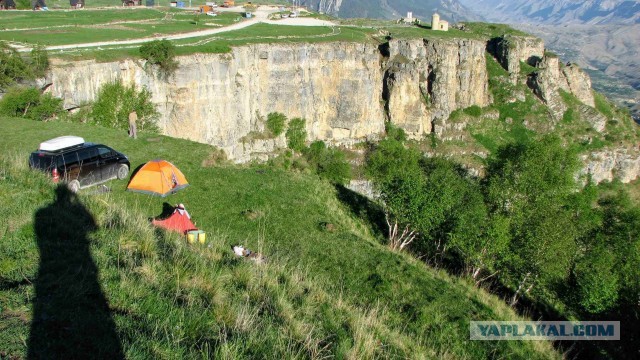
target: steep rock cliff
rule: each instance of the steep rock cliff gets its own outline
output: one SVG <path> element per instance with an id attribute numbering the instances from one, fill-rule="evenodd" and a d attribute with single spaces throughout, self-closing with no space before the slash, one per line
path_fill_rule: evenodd
<path id="1" fill-rule="evenodd" d="M 475 105 L 483 107 L 490 103 L 487 78 L 485 51 L 486 44 L 481 41 L 463 39 L 451 40 L 441 40 L 425 39 L 423 40 L 392 40 L 389 44 L 389 58 L 385 75 L 384 94 L 387 104 L 389 120 L 401 127 L 412 137 L 419 138 L 430 132 L 440 133 L 445 121 L 454 110 Z"/>
<path id="2" fill-rule="evenodd" d="M 563 67 L 562 68 L 562 72 L 567 83 L 570 92 L 576 96 L 581 102 L 589 106 L 594 107 L 595 105 L 594 97 L 592 91 L 592 85 L 590 77 L 575 64 L 570 63 Z"/>
<path id="3" fill-rule="evenodd" d="M 557 57 L 551 56 L 545 56 L 538 65 L 538 70 L 530 76 L 527 82 L 529 86 L 538 97 L 547 104 L 554 119 L 561 120 L 568 107 L 560 93 L 561 90 L 573 95 L 582 103 L 578 109 L 583 118 L 587 120 L 595 130 L 602 132 L 605 128 L 606 122 L 606 118 L 594 109 L 595 103 L 589 76 L 580 69 L 577 65 L 573 64 L 562 65 Z"/>
<path id="4" fill-rule="evenodd" d="M 385 55 L 374 44 L 338 43 L 282 45 L 264 44 L 236 47 L 228 54 L 201 54 L 179 57 L 179 68 L 168 81 L 161 80 L 140 60 L 125 60 L 120 62 L 98 63 L 94 61 L 56 62 L 51 70 L 52 95 L 63 98 L 65 107 L 70 108 L 95 100 L 101 85 L 118 79 L 150 90 L 161 115 L 159 125 L 164 134 L 214 145 L 223 149 L 228 157 L 238 162 L 248 161 L 253 157 L 263 158 L 270 152 L 286 145 L 284 139 L 264 139 L 252 135 L 265 131 L 264 117 L 271 112 L 282 112 L 290 118 L 305 117 L 309 141 L 322 140 L 332 144 L 349 144 L 378 136 L 383 133 L 385 120 L 391 120 L 416 138 L 434 131 L 432 124 L 443 123 L 453 110 L 474 105 L 485 106 L 489 104 L 484 43 L 476 40 L 392 40 Z"/>
<path id="5" fill-rule="evenodd" d="M 103 84 L 119 79 L 126 83 L 148 88 L 161 115 L 159 125 L 164 134 L 210 144 L 223 149 L 229 158 L 237 162 L 244 162 L 254 158 L 265 160 L 287 145 L 283 134 L 273 140 L 264 137 L 265 117 L 270 112 L 282 112 L 290 118 L 305 117 L 308 140 L 323 140 L 331 144 L 348 144 L 379 137 L 384 131 L 384 123 L 388 120 L 406 130 L 412 138 L 421 138 L 429 132 L 464 145 L 470 140 L 464 123 L 448 122 L 449 115 L 455 110 L 475 105 L 483 107 L 491 104 L 485 53 L 487 49 L 495 54 L 498 46 L 502 62 L 519 83 L 524 77 L 520 73 L 520 61 L 536 62 L 538 70 L 527 82 L 541 100 L 547 103 L 558 120 L 567 108 L 559 92 L 563 90 L 574 95 L 583 103 L 578 109 L 582 118 L 590 119 L 595 130 L 604 131 L 606 119 L 593 108 L 593 97 L 588 76 L 575 66 L 561 66 L 556 57 L 536 58 L 544 52 L 538 39 L 509 36 L 497 43 L 466 39 L 433 39 L 391 40 L 386 46 L 352 43 L 295 44 L 260 44 L 237 47 L 227 54 L 201 54 L 179 57 L 179 70 L 167 81 L 161 79 L 140 60 L 126 60 L 112 63 L 54 61 L 49 78 L 52 94 L 64 99 L 65 108 L 72 108 L 94 100 Z M 640 158 L 635 152 L 611 149 L 586 156 L 583 174 L 591 174 L 596 182 L 617 177 L 626 182 L 635 179 L 640 172 Z M 465 145 L 460 151 L 486 157 L 486 149 Z M 486 121 L 499 121 L 496 113 Z"/>
<path id="6" fill-rule="evenodd" d="M 500 38 L 494 39 L 489 43 L 489 49 L 500 63 L 510 74 L 510 79 L 513 84 L 517 84 L 520 71 L 520 62 L 524 62 L 532 66 L 536 66 L 539 61 L 544 57 L 544 43 L 541 39 L 531 36 L 506 35 Z"/>
<path id="7" fill-rule="evenodd" d="M 528 85 L 539 98 L 546 103 L 555 119 L 560 119 L 567 109 L 567 106 L 562 99 L 558 92 L 561 89 L 568 92 L 569 88 L 566 79 L 561 71 L 558 57 L 545 56 L 539 64 L 537 72 L 530 76 L 528 80 Z"/>
<path id="8" fill-rule="evenodd" d="M 579 173 L 584 176 L 589 175 L 595 183 L 599 183 L 603 181 L 611 181 L 615 178 L 619 179 L 622 183 L 627 183 L 636 179 L 640 173 L 640 155 L 637 151 L 628 149 L 612 149 L 594 152 L 588 155 L 583 155 L 582 159 L 585 165 Z"/>
<path id="9" fill-rule="evenodd" d="M 305 118 L 309 140 L 319 139 L 334 143 L 347 143 L 375 136 L 383 132 L 385 118 L 381 90 L 382 78 L 380 54 L 376 46 L 368 44 L 346 43 L 272 45 L 262 44 L 234 48 L 230 54 L 202 54 L 180 57 L 178 69 L 168 82 L 159 79 L 150 71 L 145 71 L 143 61 L 127 60 L 115 63 L 98 63 L 93 61 L 58 63 L 53 66 L 51 77 L 53 95 L 63 98 L 67 108 L 94 100 L 101 85 L 119 78 L 125 82 L 148 87 L 161 114 L 159 125 L 164 134 L 214 145 L 224 149 L 228 156 L 236 161 L 248 161 L 255 146 L 258 153 L 274 146 L 270 140 L 265 145 L 259 141 L 243 141 L 251 133 L 264 131 L 264 117 L 271 112 L 282 112 L 291 118 L 300 117 Z"/>

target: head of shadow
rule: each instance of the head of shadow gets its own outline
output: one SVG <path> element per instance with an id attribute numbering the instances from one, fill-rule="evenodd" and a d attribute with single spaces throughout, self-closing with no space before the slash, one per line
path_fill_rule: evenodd
<path id="1" fill-rule="evenodd" d="M 109 304 L 99 281 L 99 270 L 92 257 L 90 243 L 90 234 L 99 229 L 94 217 L 77 195 L 61 184 L 56 187 L 54 200 L 38 210 L 34 215 L 34 224 L 40 256 L 39 268 L 35 284 L 35 296 L 33 304 L 33 315 L 28 343 L 28 359 L 45 358 L 54 354 L 60 358 L 124 358 L 123 352 Z"/>

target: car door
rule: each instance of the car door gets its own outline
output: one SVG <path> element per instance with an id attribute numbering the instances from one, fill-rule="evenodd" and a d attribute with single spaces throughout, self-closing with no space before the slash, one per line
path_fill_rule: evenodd
<path id="1" fill-rule="evenodd" d="M 101 181 L 101 177 L 99 165 L 99 157 L 97 151 L 95 147 L 90 147 L 78 151 L 79 167 L 80 167 L 79 176 L 78 180 L 79 180 L 81 187 L 89 186 L 96 183 Z"/>
<path id="2" fill-rule="evenodd" d="M 98 162 L 99 169 L 101 176 L 101 180 L 106 181 L 116 177 L 117 165 L 118 165 L 114 150 L 106 146 L 98 146 L 96 147 L 98 154 L 99 159 Z"/>

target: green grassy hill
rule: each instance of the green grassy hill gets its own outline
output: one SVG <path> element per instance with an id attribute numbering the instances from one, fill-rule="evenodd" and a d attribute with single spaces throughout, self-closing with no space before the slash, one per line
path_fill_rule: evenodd
<path id="1" fill-rule="evenodd" d="M 317 358 L 332 356 L 340 358 L 560 358 L 549 342 L 469 341 L 469 320 L 505 320 L 518 318 L 503 301 L 461 280 L 435 270 L 408 255 L 392 252 L 382 244 L 373 222 L 362 220 L 368 214 L 354 213 L 364 200 L 309 175 L 260 166 L 203 167 L 214 148 L 188 141 L 146 134 L 133 141 L 120 131 L 79 124 L 34 122 L 15 118 L 0 118 L 4 136 L 0 146 L 0 202 L 6 206 L 0 225 L 0 356 L 37 357 L 53 353 L 69 358 L 99 357 L 156 358 L 250 357 Z M 148 160 L 161 157 L 180 167 L 192 186 L 165 199 L 125 191 L 126 181 L 107 182 L 110 192 L 100 193 L 96 187 L 81 190 L 77 196 L 55 186 L 45 175 L 27 169 L 27 156 L 43 140 L 72 133 L 89 141 L 107 144 L 128 155 L 134 168 Z M 184 203 L 199 227 L 207 232 L 207 245 L 188 245 L 180 236 L 153 229 L 147 219 L 161 213 L 166 204 Z M 242 244 L 265 255 L 269 261 L 261 266 L 233 255 L 229 246 Z M 335 225 L 329 232 L 323 223 Z"/>

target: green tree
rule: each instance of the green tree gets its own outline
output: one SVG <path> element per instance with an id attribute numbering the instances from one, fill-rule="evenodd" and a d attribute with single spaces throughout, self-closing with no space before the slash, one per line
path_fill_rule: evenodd
<path id="1" fill-rule="evenodd" d="M 402 142 L 391 138 L 387 138 L 379 143 L 376 148 L 368 157 L 366 165 L 366 172 L 380 195 L 388 228 L 389 246 L 393 249 L 403 249 L 412 243 L 418 234 L 416 229 L 419 224 L 426 220 L 423 206 L 425 202 L 424 185 L 425 180 L 419 162 L 421 156 L 417 151 L 405 148 Z"/>
<path id="2" fill-rule="evenodd" d="M 507 217 L 509 224 L 509 232 L 511 239 L 509 249 L 500 260 L 503 271 L 501 280 L 515 289 L 511 302 L 515 304 L 520 296 L 528 293 L 538 284 L 548 285 L 566 278 L 576 252 L 576 239 L 580 235 L 575 226 L 573 214 L 565 205 L 577 186 L 573 177 L 578 165 L 577 157 L 572 151 L 564 148 L 559 138 L 548 136 L 538 141 L 518 144 L 510 144 L 499 149 L 495 157 L 490 161 L 486 183 L 486 190 L 489 204 L 492 214 Z"/>
<path id="3" fill-rule="evenodd" d="M 162 75 L 167 79 L 177 69 L 178 65 L 177 61 L 175 59 L 175 46 L 169 41 L 165 39 L 161 40 L 156 40 L 143 44 L 140 48 L 140 55 L 151 64 L 159 66 Z"/>
<path id="4" fill-rule="evenodd" d="M 625 191 L 619 191 L 614 194 L 601 199 L 599 203 L 602 213 L 602 224 L 585 243 L 584 263 L 593 262 L 592 270 L 609 281 L 618 278 L 618 297 L 620 306 L 628 308 L 636 308 L 640 297 L 640 237 L 640 207 L 633 202 Z M 614 307 L 616 303 L 606 301 L 603 295 L 597 293 L 598 289 L 592 289 L 585 285 L 580 285 L 599 280 L 589 278 L 590 274 L 583 271 L 576 274 L 577 281 L 580 286 L 582 296 L 581 303 L 588 312 L 599 312 Z M 597 259 L 598 257 L 605 258 L 611 262 Z M 609 287 L 608 291 L 613 293 L 613 288 Z M 577 265 L 576 269 L 581 270 Z"/>
<path id="5" fill-rule="evenodd" d="M 37 77 L 41 77 L 44 76 L 49 67 L 49 61 L 48 54 L 45 48 L 41 45 L 37 45 L 33 47 L 33 48 L 30 54 L 31 60 L 31 66 L 33 74 Z"/>
<path id="6" fill-rule="evenodd" d="M 305 127 L 305 120 L 301 118 L 294 118 L 289 122 L 287 131 L 286 132 L 287 143 L 289 148 L 295 151 L 300 152 L 304 150 L 306 141 L 307 133 Z"/>
<path id="7" fill-rule="evenodd" d="M 108 83 L 102 86 L 94 103 L 89 118 L 91 123 L 118 129 L 128 129 L 128 114 L 135 109 L 138 115 L 138 129 L 142 131 L 157 131 L 156 121 L 159 115 L 154 104 L 151 101 L 151 94 L 145 87 L 138 91 L 133 83 L 127 87 L 119 80 L 112 83 Z"/>
<path id="8" fill-rule="evenodd" d="M 7 92 L 0 102 L 0 112 L 8 116 L 17 117 L 26 116 L 30 108 L 37 106 L 40 98 L 40 91 L 35 88 L 28 88 L 14 87 Z"/>
<path id="9" fill-rule="evenodd" d="M 601 313 L 614 307 L 617 303 L 620 287 L 618 274 L 615 268 L 617 262 L 614 254 L 602 244 L 592 249 L 588 250 L 585 256 L 578 260 L 573 270 L 573 274 L 576 280 L 577 286 L 577 292 L 580 304 L 585 310 L 591 313 Z"/>
<path id="10" fill-rule="evenodd" d="M 37 89 L 32 87 L 30 88 L 14 87 L 8 91 L 0 101 L 0 113 L 4 115 L 18 117 L 23 117 L 35 120 L 45 121 L 58 116 L 63 112 L 62 104 L 62 100 L 54 97 L 49 94 L 43 94 Z"/>
<path id="11" fill-rule="evenodd" d="M 390 137 L 380 142 L 376 148 L 368 157 L 366 170 L 381 198 L 387 219 L 390 246 L 395 249 L 402 249 L 415 241 L 415 250 L 433 261 L 439 262 L 446 260 L 458 266 L 482 267 L 482 260 L 475 258 L 475 247 L 484 237 L 484 227 L 487 213 L 480 187 L 476 181 L 468 177 L 465 170 L 448 160 L 441 158 L 426 159 L 416 150 L 405 147 L 402 141 L 395 140 L 403 136 Z M 486 248 L 485 255 L 490 250 Z"/>
<path id="12" fill-rule="evenodd" d="M 351 178 L 351 166 L 347 161 L 344 153 L 338 149 L 334 148 L 327 148 L 323 141 L 316 141 L 311 144 L 309 148 L 304 150 L 305 156 L 310 164 L 315 167 L 316 173 L 321 177 L 335 184 L 347 184 Z"/>
<path id="13" fill-rule="evenodd" d="M 486 222 L 487 211 L 481 191 L 477 181 L 468 177 L 467 172 L 458 165 L 445 158 L 436 157 L 421 159 L 421 166 L 425 180 L 424 191 L 426 202 L 422 205 L 426 212 L 425 219 L 418 228 L 422 235 L 418 247 L 422 253 L 431 255 L 436 262 L 443 260 L 453 262 L 453 266 L 458 267 L 471 266 L 470 259 L 476 244 L 480 242 L 484 235 L 484 226 Z"/>
<path id="14" fill-rule="evenodd" d="M 266 126 L 269 131 L 276 137 L 280 135 L 284 132 L 287 118 L 284 114 L 276 112 L 272 112 L 267 115 Z"/>
<path id="15" fill-rule="evenodd" d="M 0 89 L 6 89 L 17 82 L 24 80 L 33 78 L 33 73 L 31 68 L 27 62 L 21 57 L 17 51 L 0 41 Z"/>

